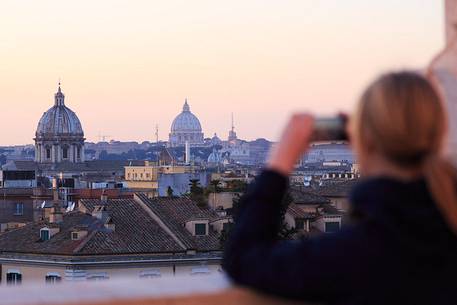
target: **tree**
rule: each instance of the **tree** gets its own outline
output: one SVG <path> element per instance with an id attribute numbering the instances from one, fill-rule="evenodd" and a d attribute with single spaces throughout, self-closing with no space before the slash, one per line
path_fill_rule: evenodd
<path id="1" fill-rule="evenodd" d="M 190 188 L 190 199 L 197 203 L 198 206 L 203 207 L 207 206 L 207 201 L 204 194 L 204 189 L 200 184 L 199 179 L 191 179 L 189 184 Z"/>
<path id="2" fill-rule="evenodd" d="M 217 193 L 221 192 L 221 188 L 219 188 L 220 180 L 215 179 L 210 182 L 210 187 L 206 188 L 204 192 L 205 196 L 209 201 L 209 196 L 212 195 L 213 201 L 213 205 L 216 201 L 216 193 Z"/>
<path id="3" fill-rule="evenodd" d="M 210 183 L 212 187 L 212 192 L 217 193 L 221 191 L 220 187 L 219 189 L 220 180 L 215 179 L 217 180 L 212 180 Z"/>
<path id="4" fill-rule="evenodd" d="M 167 191 L 167 196 L 169 197 L 173 197 L 173 192 L 174 194 L 173 188 L 172 190 L 171 186 L 168 186 Z"/>

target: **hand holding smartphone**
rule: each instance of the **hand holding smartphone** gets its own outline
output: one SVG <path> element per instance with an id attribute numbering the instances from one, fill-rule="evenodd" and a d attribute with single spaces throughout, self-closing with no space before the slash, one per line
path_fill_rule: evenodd
<path id="1" fill-rule="evenodd" d="M 348 118 L 344 115 L 339 115 L 335 117 L 323 118 L 315 118 L 311 115 L 303 113 L 304 114 L 296 114 L 292 116 L 283 132 L 280 142 L 276 144 L 270 155 L 270 157 L 267 163 L 267 167 L 288 176 L 293 169 L 298 158 L 304 154 L 308 149 L 311 142 L 328 141 L 344 141 L 348 140 L 346 129 Z"/>
<path id="2" fill-rule="evenodd" d="M 343 114 L 333 117 L 325 117 L 315 118 L 314 123 L 313 132 L 310 140 L 311 142 L 330 141 L 348 141 L 349 139 L 347 132 L 348 117 Z"/>

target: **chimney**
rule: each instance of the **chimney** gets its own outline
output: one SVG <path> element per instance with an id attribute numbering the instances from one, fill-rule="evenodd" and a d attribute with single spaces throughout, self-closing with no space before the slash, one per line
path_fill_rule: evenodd
<path id="1" fill-rule="evenodd" d="M 55 203 L 53 207 L 52 208 L 49 218 L 49 222 L 52 223 L 59 223 L 63 222 L 63 214 L 60 207 L 58 203 Z"/>
<path id="2" fill-rule="evenodd" d="M 103 190 L 101 195 L 100 199 L 102 203 L 106 203 L 108 200 L 108 196 L 109 195 L 105 194 L 105 190 Z"/>
<path id="3" fill-rule="evenodd" d="M 115 231 L 115 225 L 112 219 L 112 218 L 109 217 L 105 223 L 105 228 L 111 231 Z"/>
<path id="4" fill-rule="evenodd" d="M 185 162 L 186 164 L 190 164 L 190 148 L 189 141 L 186 141 L 185 144 Z"/>
<path id="5" fill-rule="evenodd" d="M 52 184 L 53 200 L 55 201 L 59 200 L 58 185 L 58 179 L 54 177 L 52 180 Z"/>

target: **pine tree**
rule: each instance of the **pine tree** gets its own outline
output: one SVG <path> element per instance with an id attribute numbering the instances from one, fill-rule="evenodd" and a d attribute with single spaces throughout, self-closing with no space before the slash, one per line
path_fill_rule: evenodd
<path id="1" fill-rule="evenodd" d="M 172 190 L 171 186 L 168 186 L 167 191 L 167 196 L 169 197 L 173 197 L 173 192 L 174 194 L 173 188 Z"/>
<path id="2" fill-rule="evenodd" d="M 197 203 L 198 206 L 202 207 L 206 207 L 207 205 L 207 201 L 204 194 L 204 189 L 200 184 L 199 179 L 191 179 L 189 184 L 190 188 L 190 199 Z"/>

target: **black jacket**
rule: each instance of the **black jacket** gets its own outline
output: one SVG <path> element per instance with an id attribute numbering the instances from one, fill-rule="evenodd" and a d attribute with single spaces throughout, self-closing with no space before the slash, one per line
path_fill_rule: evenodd
<path id="1" fill-rule="evenodd" d="M 444 222 L 431 197 L 422 178 L 408 183 L 386 178 L 374 178 L 360 182 L 351 193 L 352 212 L 358 221 L 339 232 L 299 241 L 278 241 L 276 237 L 280 222 L 280 203 L 288 187 L 288 178 L 272 171 L 264 171 L 250 188 L 242 202 L 237 222 L 226 245 L 223 265 L 226 271 L 236 283 L 264 292 L 285 297 L 327 304 L 432 304 L 457 304 L 457 239 Z"/>

